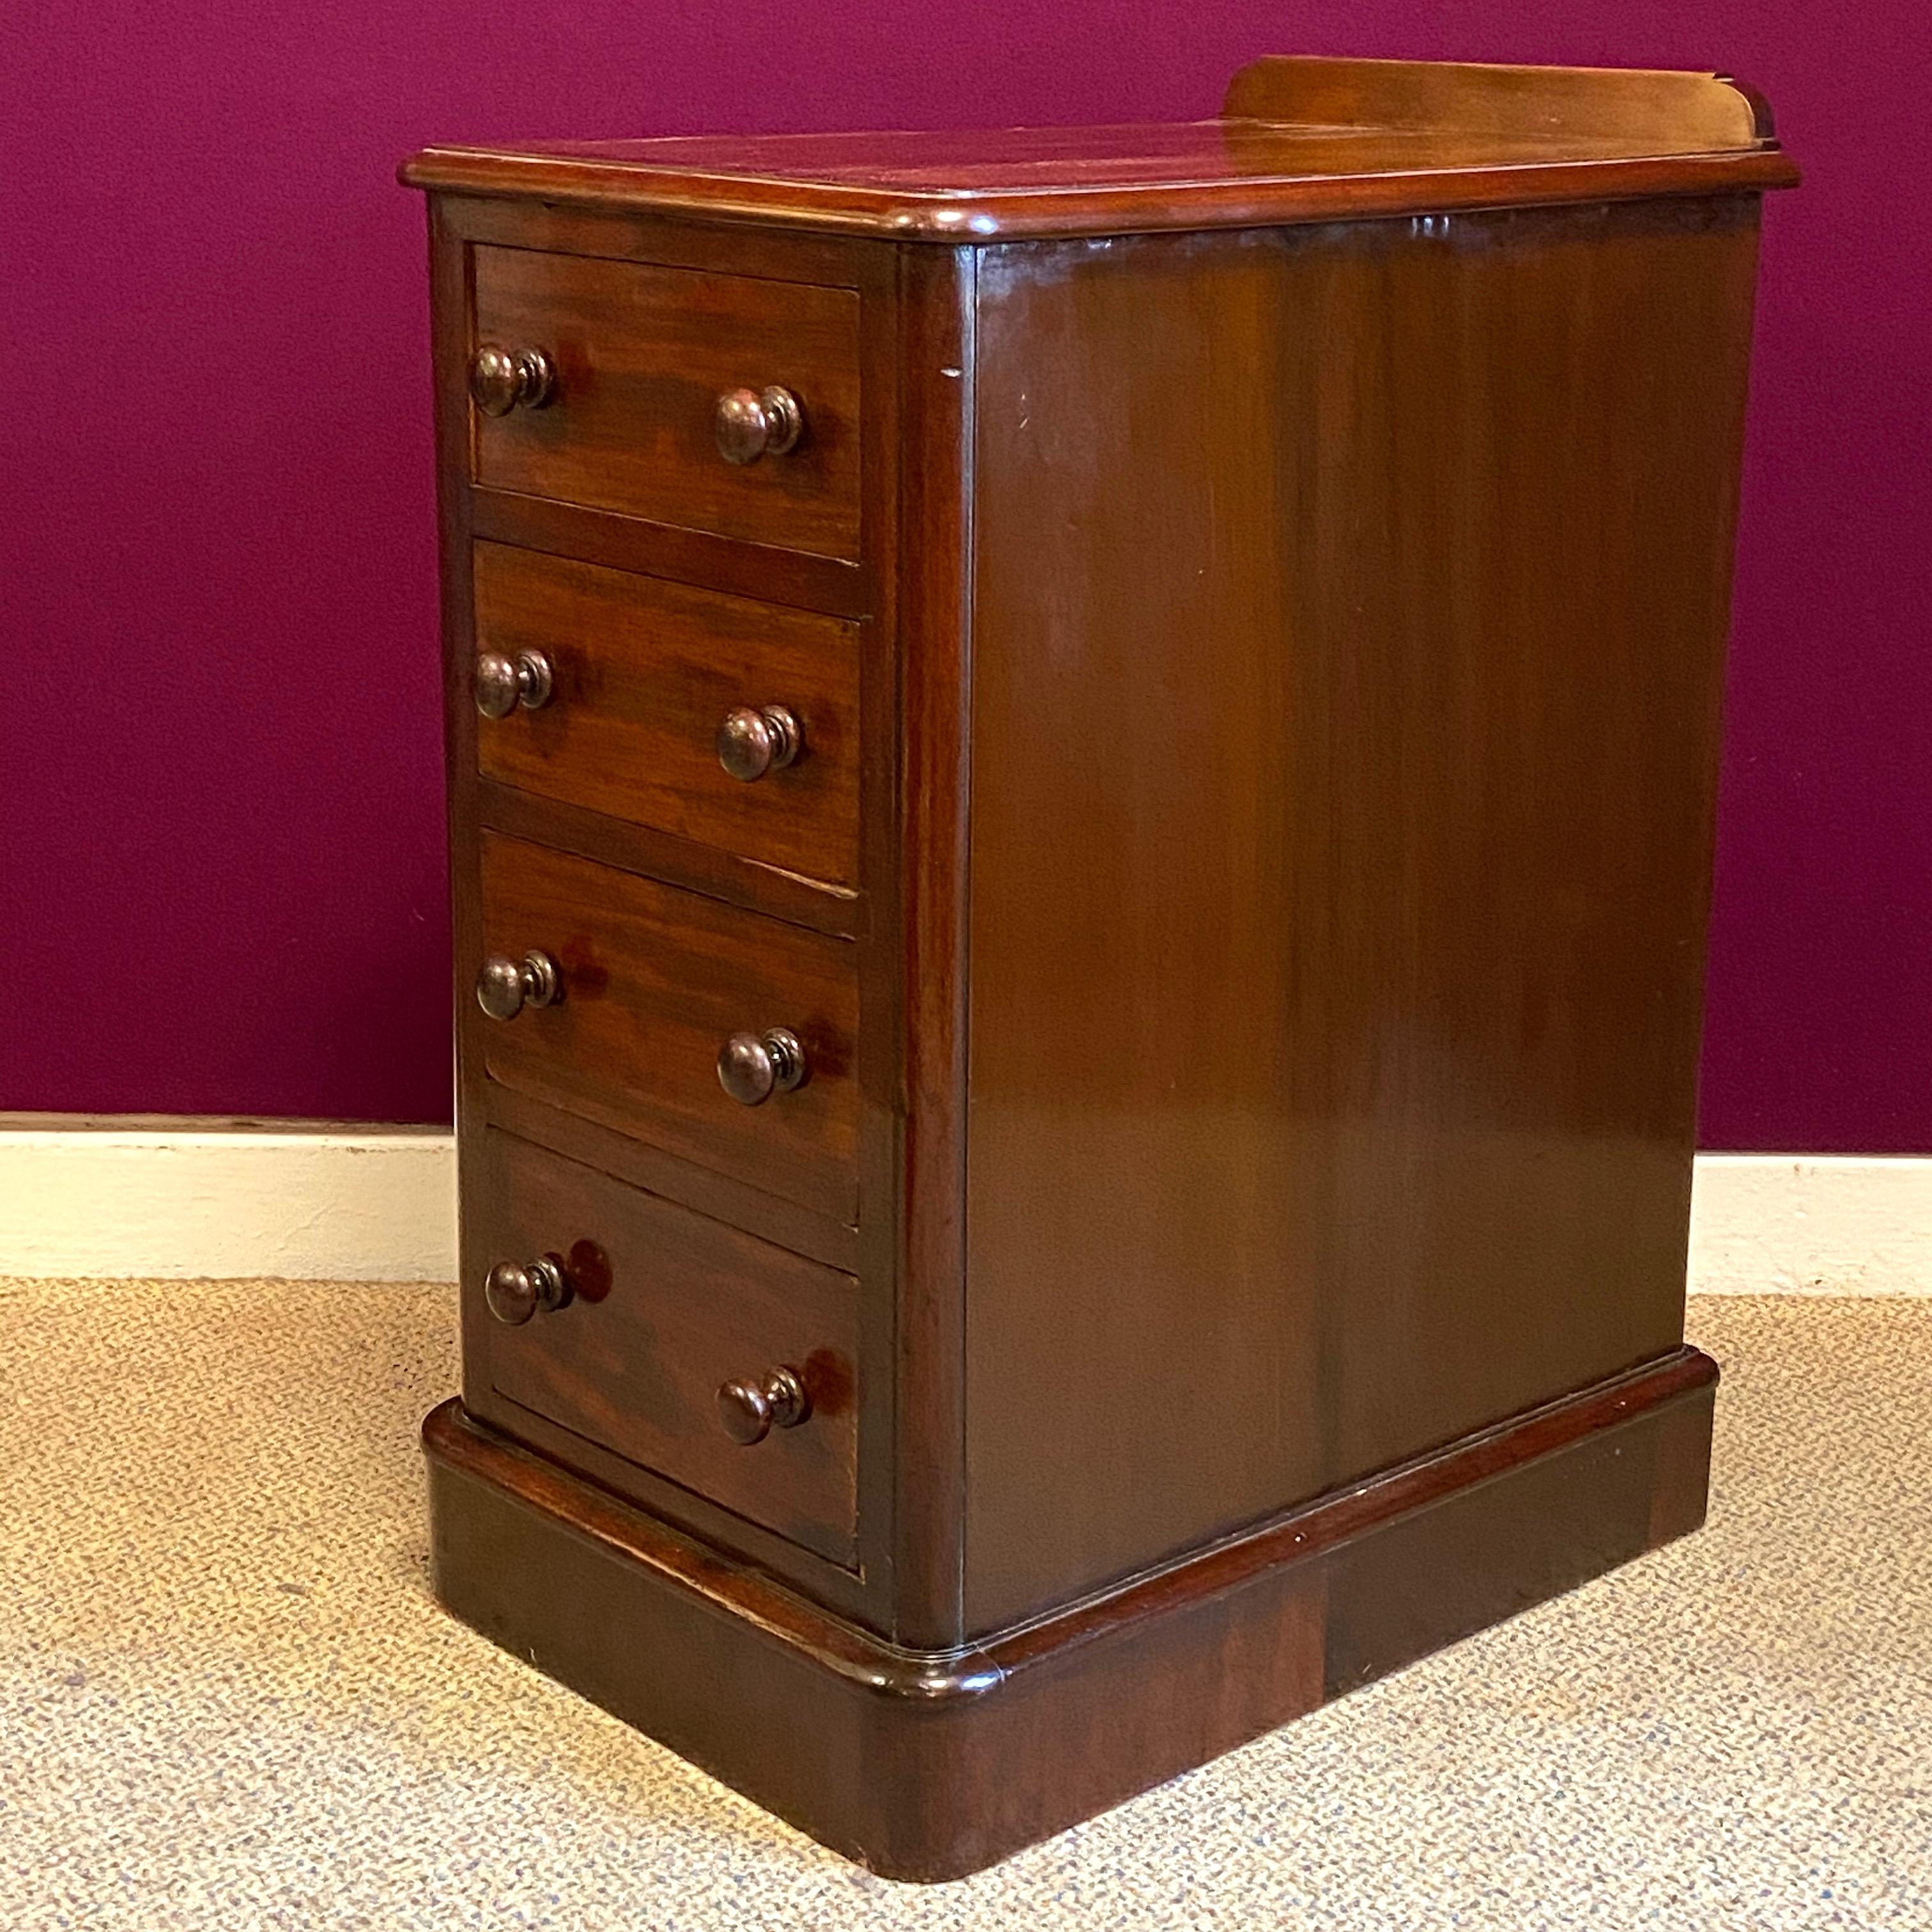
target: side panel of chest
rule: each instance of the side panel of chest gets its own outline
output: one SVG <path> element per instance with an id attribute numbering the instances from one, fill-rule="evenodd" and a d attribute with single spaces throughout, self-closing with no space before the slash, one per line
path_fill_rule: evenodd
<path id="1" fill-rule="evenodd" d="M 1756 243 L 1756 202 L 1738 199 L 988 249 L 980 263 L 972 716 L 965 1604 L 969 1629 L 994 1628 L 1676 1346 L 1682 1304 L 1722 654 Z"/>

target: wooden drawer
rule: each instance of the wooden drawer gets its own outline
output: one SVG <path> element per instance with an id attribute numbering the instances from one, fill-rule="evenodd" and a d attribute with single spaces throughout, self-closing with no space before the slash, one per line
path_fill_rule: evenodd
<path id="1" fill-rule="evenodd" d="M 490 1078 L 847 1223 L 856 1222 L 860 1098 L 854 1063 L 858 1013 L 855 950 L 850 943 L 749 913 L 648 879 L 497 834 L 482 838 L 482 926 L 485 952 L 516 961 L 538 950 L 560 968 L 563 997 L 503 1022 L 470 1009 Z M 802 1043 L 808 1070 L 803 1084 L 748 1107 L 729 1097 L 717 1076 L 717 1055 L 730 1036 L 787 1028 Z"/>
<path id="2" fill-rule="evenodd" d="M 859 832 L 858 628 L 854 624 L 513 548 L 479 543 L 473 554 L 477 654 L 537 654 L 550 668 L 553 689 L 546 703 L 479 723 L 477 756 L 482 775 L 520 789 L 653 826 L 808 877 L 851 886 L 857 883 Z M 728 775 L 716 754 L 716 732 L 729 712 L 781 706 L 797 722 L 801 745 L 793 760 L 748 782 Z"/>
<path id="3" fill-rule="evenodd" d="M 555 371 L 548 401 L 493 417 L 472 406 L 472 476 L 483 486 L 555 499 L 746 541 L 850 561 L 860 556 L 859 300 L 855 291 L 524 250 L 481 245 L 473 250 L 474 348 L 541 350 Z M 787 388 L 802 404 L 804 430 L 794 448 L 738 466 L 720 455 L 713 424 L 718 398 L 736 388 Z"/>
<path id="4" fill-rule="evenodd" d="M 514 1430 L 518 1420 L 500 1398 L 832 1558 L 849 1563 L 855 1555 L 858 1286 L 854 1280 L 499 1131 L 489 1130 L 478 1168 L 482 1185 L 469 1196 L 464 1291 L 472 1380 L 472 1405 Z M 746 1448 L 726 1432 L 717 1399 L 721 1385 L 736 1379 L 755 1384 L 781 1366 L 796 1372 L 810 1401 L 806 1419 Z M 508 1327 L 490 1314 L 484 1288 L 497 1262 L 523 1264 L 548 1254 L 561 1261 L 574 1292 L 568 1304 Z"/>

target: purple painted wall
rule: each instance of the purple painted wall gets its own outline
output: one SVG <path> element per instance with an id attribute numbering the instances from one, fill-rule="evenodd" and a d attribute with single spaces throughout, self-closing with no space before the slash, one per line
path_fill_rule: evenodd
<path id="1" fill-rule="evenodd" d="M 1297 51 L 1727 68 L 1766 90 L 1808 184 L 1771 205 L 1740 568 L 1705 1090 L 1704 1141 L 1726 1148 L 1932 1150 L 1932 478 L 1927 437 L 1932 309 L 1923 214 L 1932 199 L 1922 86 L 1932 54 L 1924 0 L 1820 10 L 1808 0 L 1556 0 L 1531 14 L 1503 0 L 1236 0 L 1186 10 L 984 0 L 956 12 L 882 0 L 675 0 L 662 5 L 341 0 L 320 9 L 194 0 L 184 10 L 88 1 L 16 17 L 0 89 L 4 169 L 0 622 L 8 758 L 0 786 L 8 1016 L 0 1039 L 0 1108 L 230 1112 L 439 1120 L 447 1114 L 446 958 L 422 208 L 392 182 L 395 161 L 428 139 L 1193 117 L 1212 112 L 1231 69 L 1257 52 Z"/>

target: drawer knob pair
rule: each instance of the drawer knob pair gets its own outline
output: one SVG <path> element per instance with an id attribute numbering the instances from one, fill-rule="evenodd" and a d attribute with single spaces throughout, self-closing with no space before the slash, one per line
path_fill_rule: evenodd
<path id="1" fill-rule="evenodd" d="M 802 734 L 796 717 L 784 706 L 773 705 L 757 709 L 743 706 L 730 710 L 720 725 L 716 736 L 716 749 L 721 766 L 734 778 L 746 782 L 755 782 L 772 770 L 793 764 L 802 746 Z"/>
<path id="2" fill-rule="evenodd" d="M 494 652 L 481 654 L 476 664 L 473 693 L 476 709 L 485 718 L 501 720 L 519 706 L 534 711 L 548 703 L 554 689 L 554 674 L 548 658 L 538 651 L 523 650 L 512 656 Z"/>
<path id="3" fill-rule="evenodd" d="M 773 1427 L 795 1428 L 811 1415 L 810 1396 L 797 1370 L 782 1364 L 757 1378 L 729 1380 L 718 1388 L 716 1400 L 721 1422 L 728 1436 L 741 1446 L 752 1446 L 764 1439 Z M 490 1270 L 484 1284 L 485 1304 L 494 1318 L 506 1326 L 522 1326 L 539 1312 L 553 1313 L 569 1305 L 574 1298 L 574 1288 L 560 1257 L 545 1254 L 524 1264 L 501 1262 Z"/>
<path id="4" fill-rule="evenodd" d="M 490 1313 L 499 1322 L 513 1327 L 526 1324 L 538 1312 L 553 1312 L 567 1306 L 573 1298 L 573 1286 L 560 1259 L 554 1255 L 544 1255 L 524 1265 L 505 1262 L 493 1266 L 485 1280 L 484 1299 Z"/>
<path id="5" fill-rule="evenodd" d="M 765 456 L 784 454 L 797 446 L 804 430 L 803 411 L 798 398 L 788 389 L 775 385 L 760 390 L 735 388 L 718 398 L 713 423 L 718 449 L 726 461 L 737 466 L 748 465 Z"/>
<path id="6" fill-rule="evenodd" d="M 520 962 L 506 956 L 493 955 L 485 959 L 476 978 L 478 1004 L 491 1018 L 506 1022 L 516 1017 L 526 1005 L 542 1009 L 556 1004 L 562 996 L 562 976 L 555 961 L 542 951 L 531 950 Z"/>
<path id="7" fill-rule="evenodd" d="M 760 1104 L 776 1092 L 789 1092 L 800 1087 L 807 1077 L 808 1065 L 805 1048 L 797 1036 L 788 1028 L 774 1028 L 759 1034 L 739 1032 L 730 1036 L 720 1050 L 716 1064 L 721 1085 L 731 1098 L 748 1107 Z"/>
<path id="8" fill-rule="evenodd" d="M 720 1419 L 727 1433 L 741 1446 L 752 1446 L 764 1439 L 772 1427 L 794 1428 L 807 1420 L 811 1412 L 809 1395 L 798 1372 L 788 1366 L 781 1365 L 768 1370 L 757 1380 L 740 1379 L 727 1382 L 718 1390 L 717 1402 Z"/>
<path id="9" fill-rule="evenodd" d="M 556 386 L 556 369 L 549 356 L 540 348 L 507 349 L 493 344 L 480 346 L 472 358 L 469 374 L 469 390 L 478 407 L 489 416 L 502 417 L 518 407 L 541 408 L 550 400 Z"/>

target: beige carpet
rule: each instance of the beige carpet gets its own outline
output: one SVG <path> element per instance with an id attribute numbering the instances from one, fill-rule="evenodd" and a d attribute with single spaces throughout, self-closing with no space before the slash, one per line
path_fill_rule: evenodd
<path id="1" fill-rule="evenodd" d="M 898 1887 L 857 1871 L 448 1621 L 427 1597 L 416 1424 L 454 1383 L 450 1291 L 434 1287 L 0 1282 L 0 1928 L 1932 1928 L 1932 1302 L 1720 1300 L 1694 1304 L 1691 1333 L 1725 1364 L 1714 1520 L 1707 1532 L 1378 1685 L 971 1881 L 932 1889 Z"/>

